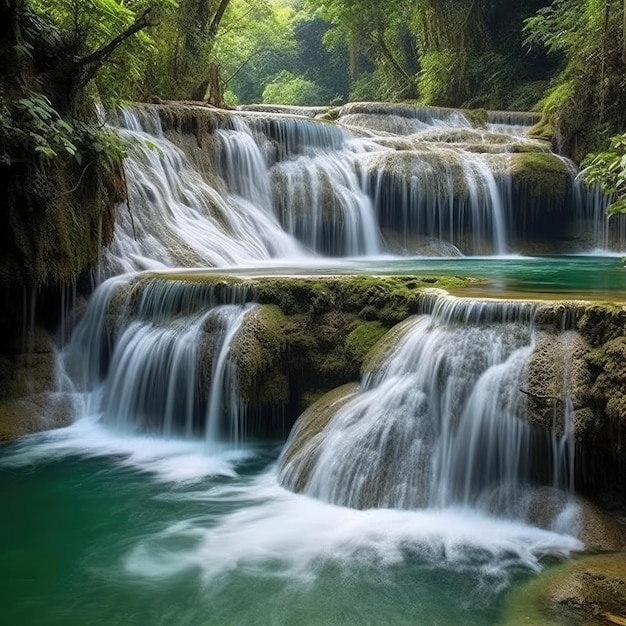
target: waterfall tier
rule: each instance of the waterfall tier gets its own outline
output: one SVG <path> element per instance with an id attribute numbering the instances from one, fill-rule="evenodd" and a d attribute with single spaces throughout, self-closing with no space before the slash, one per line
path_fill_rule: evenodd
<path id="1" fill-rule="evenodd" d="M 547 143 L 531 139 L 512 127 L 529 117 L 493 113 L 487 126 L 472 122 L 463 112 L 446 109 L 358 103 L 339 108 L 335 123 L 307 116 L 255 111 L 228 112 L 193 106 L 144 106 L 112 117 L 127 147 L 126 169 L 130 202 L 119 208 L 115 238 L 101 265 L 106 275 L 127 271 L 178 266 L 233 266 L 276 258 L 304 257 L 318 254 L 337 256 L 372 256 L 383 252 L 428 254 L 435 242 L 471 254 L 501 254 L 523 250 L 577 251 L 623 244 L 624 220 L 613 219 L 615 226 L 609 229 L 604 212 L 606 201 L 598 192 L 587 193 L 577 179 L 576 167 L 550 152 Z"/>
<path id="2" fill-rule="evenodd" d="M 621 375 L 625 325 L 623 309 L 580 302 L 550 303 L 456 298 L 432 286 L 463 285 L 459 279 L 405 277 L 229 278 L 218 274 L 169 272 L 117 277 L 105 282 L 97 291 L 59 359 L 60 390 L 71 392 L 78 416 L 97 415 L 118 431 L 147 432 L 167 437 L 205 438 L 212 445 L 237 446 L 251 435 L 285 436 L 300 413 L 309 407 L 292 432 L 282 460 L 281 474 L 284 485 L 336 504 L 362 508 L 381 507 L 404 508 L 470 506 L 510 515 L 526 515 L 526 508 L 539 506 L 528 486 L 571 489 L 595 490 L 598 474 L 583 471 L 592 464 L 619 478 L 624 459 L 614 434 L 626 393 Z M 345 403 L 339 396 L 313 403 L 330 389 L 359 380 L 360 386 Z"/>
<path id="3" fill-rule="evenodd" d="M 331 503 L 360 509 L 379 508 L 417 508 L 469 506 L 516 517 L 529 513 L 524 508 L 538 506 L 527 487 L 537 483 L 565 489 L 572 489 L 574 449 L 571 426 L 571 409 L 558 427 L 540 429 L 528 420 L 528 367 L 540 332 L 535 326 L 538 304 L 508 302 L 481 302 L 461 300 L 434 292 L 423 294 L 422 314 L 403 323 L 396 333 L 375 349 L 381 356 L 371 358 L 357 394 L 348 389 L 348 396 L 323 399 L 321 409 L 311 408 L 297 423 L 284 450 L 279 474 L 285 486 Z M 562 397 L 568 398 L 570 389 L 560 390 Z"/>

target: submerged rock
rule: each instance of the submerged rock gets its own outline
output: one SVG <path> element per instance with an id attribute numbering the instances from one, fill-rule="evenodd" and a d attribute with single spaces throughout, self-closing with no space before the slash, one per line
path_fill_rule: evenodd
<path id="1" fill-rule="evenodd" d="M 551 568 L 545 573 L 512 593 L 506 603 L 504 624 L 508 626 L 517 626 L 524 624 L 535 626 L 606 626 L 612 624 L 621 625 L 626 624 L 626 552 L 597 556 L 584 556 L 562 565 Z"/>

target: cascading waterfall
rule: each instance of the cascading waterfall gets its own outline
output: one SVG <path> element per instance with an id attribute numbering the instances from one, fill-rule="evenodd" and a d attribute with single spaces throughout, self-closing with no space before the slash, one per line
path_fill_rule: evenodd
<path id="1" fill-rule="evenodd" d="M 379 235 L 370 200 L 363 190 L 355 171 L 354 154 L 346 145 L 347 133 L 336 126 L 316 124 L 307 120 L 283 118 L 265 121 L 254 118 L 234 120 L 235 130 L 218 130 L 217 167 L 230 193 L 237 194 L 252 204 L 274 214 L 284 230 L 307 247 L 310 252 L 342 256 L 374 255 L 379 253 Z"/>
<path id="2" fill-rule="evenodd" d="M 568 489 L 571 483 L 566 458 L 572 458 L 570 431 L 563 439 L 545 436 L 525 419 L 526 396 L 522 393 L 537 331 L 533 323 L 536 304 L 467 301 L 437 294 L 421 298 L 424 313 L 405 323 L 396 349 L 361 380 L 360 392 L 337 411 L 322 431 L 312 437 L 305 422 L 297 423 L 283 452 L 279 477 L 285 486 L 334 504 L 359 508 L 437 508 L 464 506 L 516 517 L 528 514 L 521 509 L 525 488 L 537 481 Z"/>
<path id="3" fill-rule="evenodd" d="M 533 183 L 513 189 L 511 174 L 526 151 L 547 152 L 547 144 L 529 139 L 515 128 L 532 117 L 492 112 L 488 129 L 474 128 L 461 112 L 445 109 L 361 104 L 343 106 L 336 124 L 280 113 L 242 112 L 225 114 L 214 120 L 212 147 L 203 148 L 208 165 L 202 175 L 162 129 L 158 110 L 148 106 L 118 113 L 117 127 L 127 146 L 126 170 L 130 202 L 119 209 L 115 239 L 103 258 L 103 274 L 178 266 L 230 266 L 305 255 L 370 256 L 386 251 L 419 253 L 435 241 L 447 242 L 470 254 L 508 254 L 512 233 L 523 248 L 526 224 L 547 219 Z M 569 163 L 569 191 L 555 202 L 547 197 L 553 225 L 575 220 L 591 232 L 586 239 L 574 236 L 572 249 L 619 247 L 625 242 L 623 222 L 611 227 L 602 213 L 607 203 L 601 193 L 584 191 Z"/>
<path id="4" fill-rule="evenodd" d="M 410 239 L 416 235 L 448 242 L 463 249 L 496 254 L 508 253 L 508 224 L 510 220 L 507 213 L 509 195 L 508 178 L 499 174 L 506 170 L 506 162 L 502 159 L 496 168 L 493 159 L 487 160 L 483 155 L 471 153 L 460 155 L 455 151 L 445 148 L 436 152 L 389 154 L 368 154 L 361 160 L 364 185 L 373 199 L 379 222 L 383 228 L 401 233 L 403 247 L 410 248 Z"/>
<path id="5" fill-rule="evenodd" d="M 205 436 L 210 446 L 225 442 L 236 446 L 241 443 L 244 431 L 242 419 L 245 409 L 238 395 L 236 369 L 230 358 L 230 348 L 245 317 L 253 305 L 244 304 L 249 299 L 245 291 L 233 286 L 218 295 L 214 286 L 173 281 L 149 281 L 139 297 L 135 293 L 136 284 L 130 276 L 111 279 L 100 286 L 92 298 L 87 312 L 73 333 L 71 341 L 58 357 L 63 390 L 72 392 L 81 415 L 101 414 L 103 420 L 119 431 L 156 433 L 166 437 L 192 437 Z"/>
<path id="6" fill-rule="evenodd" d="M 194 169 L 181 151 L 164 137 L 157 114 L 149 108 L 142 110 L 142 116 L 128 109 L 122 112 L 119 131 L 126 144 L 128 154 L 125 164 L 129 195 L 129 207 L 120 207 L 114 241 L 106 252 L 104 262 L 107 274 L 177 266 L 222 266 L 262 260 L 277 256 L 298 256 L 302 249 L 280 226 L 268 208 L 236 195 L 225 197 L 207 183 L 198 171 Z M 145 131 L 144 127 L 152 129 L 152 134 Z"/>
<path id="7" fill-rule="evenodd" d="M 525 136 L 532 126 L 539 122 L 541 118 L 541 113 L 508 111 L 488 111 L 488 126 L 491 131 L 517 136 Z"/>

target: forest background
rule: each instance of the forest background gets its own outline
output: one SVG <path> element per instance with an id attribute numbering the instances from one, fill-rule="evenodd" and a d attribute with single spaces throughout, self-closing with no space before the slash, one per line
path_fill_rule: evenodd
<path id="1" fill-rule="evenodd" d="M 0 59 L 4 78 L 0 93 L 0 138 L 7 147 L 0 161 L 16 160 L 16 131 L 25 131 L 31 148 L 48 158 L 84 153 L 95 143 L 115 161 L 115 142 L 76 131 L 90 101 L 110 106 L 123 101 L 170 100 L 202 100 L 221 107 L 255 102 L 295 105 L 338 105 L 350 101 L 386 101 L 478 109 L 539 110 L 543 117 L 532 133 L 551 141 L 557 150 L 588 167 L 589 179 L 599 181 L 613 197 L 612 211 L 625 211 L 626 205 L 626 91 L 626 0 L 263 0 L 0 0 L 0 8 L 7 17 Z"/>

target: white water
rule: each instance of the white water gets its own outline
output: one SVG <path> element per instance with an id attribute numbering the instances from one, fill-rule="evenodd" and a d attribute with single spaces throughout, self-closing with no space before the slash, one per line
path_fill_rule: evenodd
<path id="1" fill-rule="evenodd" d="M 158 116 L 149 109 L 143 112 L 144 118 L 129 110 L 124 110 L 119 131 L 127 146 L 128 154 L 125 164 L 130 210 L 123 206 L 119 209 L 114 241 L 105 254 L 104 263 L 107 274 L 177 266 L 223 266 L 271 258 L 275 256 L 288 257 L 301 255 L 301 249 L 297 242 L 284 232 L 267 206 L 259 206 L 235 194 L 224 196 L 208 184 L 180 150 L 163 136 Z M 151 126 L 154 134 L 144 131 L 143 125 Z M 248 173 L 254 171 L 255 162 L 249 163 Z M 245 143 L 242 149 L 243 153 L 250 146 Z"/>
<path id="2" fill-rule="evenodd" d="M 153 281 L 137 295 L 135 286 L 142 287 L 129 276 L 112 278 L 100 286 L 92 298 L 86 314 L 75 329 L 71 340 L 58 356 L 59 388 L 73 397 L 77 416 L 97 416 L 121 433 L 151 433 L 166 437 L 206 437 L 207 449 L 227 443 L 232 447 L 241 446 L 244 427 L 242 416 L 244 409 L 238 395 L 236 368 L 230 358 L 230 349 L 245 316 L 252 307 L 246 303 L 246 292 L 235 287 L 220 295 L 212 285 L 180 283 L 176 281 Z"/>
<path id="3" fill-rule="evenodd" d="M 117 577 L 159 583 L 193 571 L 217 588 L 232 571 L 256 580 L 273 577 L 309 581 L 323 577 L 325 566 L 339 567 L 348 579 L 357 568 L 388 569 L 422 562 L 483 580 L 494 590 L 507 586 L 519 570 L 539 571 L 546 556 L 564 557 L 584 546 L 571 534 L 576 507 L 567 507 L 548 530 L 531 525 L 523 505 L 531 475 L 532 439 L 520 393 L 534 339 L 533 306 L 463 305 L 449 298 L 426 298 L 423 314 L 410 324 L 396 353 L 363 381 L 361 393 L 332 419 L 303 496 L 279 486 L 292 480 L 297 468 L 266 468 L 250 477 L 238 473 L 242 463 L 257 454 L 243 440 L 245 407 L 241 406 L 229 350 L 248 309 L 249 294 L 220 292 L 201 283 L 153 282 L 140 293 L 133 289 L 134 276 L 122 276 L 101 285 L 59 359 L 60 389 L 73 395 L 79 419 L 71 427 L 25 440 L 1 461 L 5 467 L 22 468 L 58 461 L 97 456 L 111 466 L 147 473 L 168 486 L 157 497 L 186 511 L 126 541 Z M 380 130 L 364 138 L 337 127 L 283 117 L 242 116 L 215 133 L 213 181 L 209 184 L 181 151 L 164 137 L 158 118 L 148 110 L 146 118 L 127 112 L 121 132 L 131 148 L 127 166 L 131 212 L 122 206 L 114 242 L 103 263 L 106 273 L 178 266 L 261 266 L 274 258 L 311 258 L 315 253 L 373 256 L 385 248 L 379 229 L 381 186 L 370 187 L 362 172 L 369 159 L 392 151 Z M 508 189 L 489 158 L 470 153 L 458 157 L 467 194 L 456 206 L 446 195 L 455 180 L 427 162 L 411 175 L 407 194 L 391 208 L 402 217 L 406 238 L 416 233 L 480 247 L 485 239 L 495 252 L 507 252 Z M 468 120 L 448 112 L 421 112 L 414 117 L 396 113 L 409 132 L 466 128 Z M 571 468 L 562 476 L 562 456 L 573 462 L 570 411 L 562 439 L 552 439 L 552 484 L 571 488 Z M 351 123 L 375 128 L 379 121 L 356 111 L 344 113 Z M 442 190 L 433 195 L 427 186 L 442 179 Z"/>
<path id="4" fill-rule="evenodd" d="M 287 491 L 278 485 L 274 468 L 253 476 L 241 475 L 237 469 L 258 453 L 252 448 L 208 454 L 201 442 L 116 434 L 95 419 L 82 419 L 68 428 L 28 437 L 1 459 L 1 467 L 16 470 L 94 457 L 106 460 L 112 471 L 116 466 L 145 473 L 144 483 L 162 483 L 157 500 L 171 504 L 170 510 L 179 511 L 170 522 L 152 521 L 144 535 L 125 538 L 122 562 L 109 574 L 135 585 L 139 580 L 160 586 L 186 573 L 198 573 L 210 588 L 223 582 L 225 576 L 237 574 L 265 580 L 269 578 L 311 584 L 326 574 L 328 566 L 338 567 L 348 576 L 365 568 L 382 574 L 394 568 L 419 563 L 472 576 L 476 585 L 486 584 L 488 597 L 507 587 L 520 570 L 541 571 L 545 557 L 565 557 L 582 548 L 581 543 L 569 534 L 543 530 L 518 522 L 495 518 L 464 508 L 412 511 L 388 509 L 357 510 L 333 505 Z M 228 480 L 215 483 L 207 480 L 221 476 Z"/>
<path id="5" fill-rule="evenodd" d="M 514 216 L 512 195 L 506 155 L 482 154 L 455 138 L 459 132 L 473 133 L 471 141 L 490 147 L 490 132 L 473 130 L 464 115 L 452 110 L 356 104 L 342 108 L 338 125 L 285 114 L 240 113 L 225 115 L 213 135 L 212 148 L 204 147 L 202 172 L 164 135 L 157 109 L 123 110 L 116 125 L 129 151 L 125 166 L 130 203 L 119 207 L 114 242 L 104 256 L 101 269 L 105 276 L 122 272 L 181 266 L 227 266 L 253 264 L 274 258 L 295 259 L 318 254 L 337 256 L 374 256 L 386 251 L 427 251 L 434 240 L 449 243 L 467 253 L 507 254 L 512 229 L 533 216 Z M 581 223 L 592 231 L 588 244 L 574 242 L 572 251 L 625 245 L 624 220 L 611 227 L 604 217 L 605 199 L 597 193 L 587 194 L 575 180 L 577 171 L 572 170 L 571 200 Z M 402 246 L 389 246 L 379 228 L 394 231 Z M 526 141 L 513 126 L 503 131 L 515 142 Z"/>
<path id="6" fill-rule="evenodd" d="M 296 424 L 283 453 L 280 480 L 286 486 L 329 503 L 361 509 L 378 508 L 408 509 L 461 507 L 515 517 L 525 514 L 522 500 L 532 501 L 532 496 L 523 494 L 535 481 L 535 474 L 544 470 L 552 449 L 553 464 L 550 485 L 571 489 L 571 470 L 563 459 L 573 459 L 571 424 L 566 424 L 564 437 L 538 435 L 526 419 L 526 396 L 520 391 L 526 387 L 527 365 L 533 350 L 536 332 L 532 323 L 536 304 L 466 301 L 435 293 L 422 300 L 426 313 L 405 324 L 396 349 L 373 371 L 364 376 L 359 393 L 336 413 L 320 435 L 307 439 L 302 437 L 306 424 Z"/>

